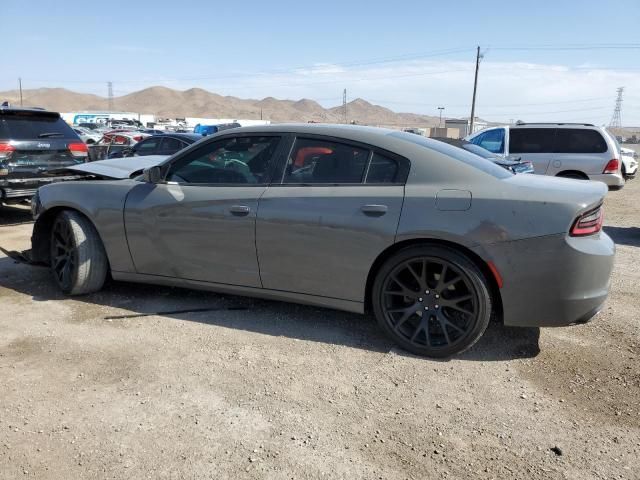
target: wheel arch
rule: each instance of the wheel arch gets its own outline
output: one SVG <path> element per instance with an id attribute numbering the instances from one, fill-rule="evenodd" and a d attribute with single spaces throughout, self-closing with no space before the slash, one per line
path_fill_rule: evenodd
<path id="1" fill-rule="evenodd" d="M 37 263 L 44 263 L 48 264 L 50 260 L 50 242 L 51 230 L 55 220 L 60 213 L 64 211 L 69 211 L 77 213 L 85 218 L 90 222 L 97 234 L 101 242 L 104 243 L 99 231 L 89 215 L 77 208 L 65 205 L 51 207 L 40 214 L 35 222 L 31 239 L 32 246 L 31 253 L 31 260 Z"/>
<path id="2" fill-rule="evenodd" d="M 589 178 L 587 174 L 581 171 L 577 170 L 564 170 L 554 175 L 557 177 L 566 177 L 570 175 L 573 175 L 581 177 L 582 179 L 589 180 Z"/>
<path id="3" fill-rule="evenodd" d="M 447 247 L 465 255 L 477 266 L 487 281 L 492 299 L 494 308 L 494 315 L 502 321 L 502 300 L 499 286 L 495 276 L 488 264 L 476 253 L 470 249 L 458 243 L 446 240 L 431 238 L 416 238 L 405 240 L 395 243 L 380 253 L 373 263 L 369 271 L 367 278 L 365 292 L 365 312 L 372 312 L 371 294 L 376 275 L 386 260 L 398 252 L 406 248 L 416 246 L 438 246 Z"/>

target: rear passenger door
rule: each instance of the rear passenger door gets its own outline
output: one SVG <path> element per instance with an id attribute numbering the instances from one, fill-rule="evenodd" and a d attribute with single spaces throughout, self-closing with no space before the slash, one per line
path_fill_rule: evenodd
<path id="1" fill-rule="evenodd" d="M 368 146 L 320 136 L 305 136 L 290 140 L 292 145 L 279 174 L 260 199 L 256 229 L 256 240 L 261 279 L 264 288 L 363 302 L 368 271 L 377 256 L 387 247 L 393 244 L 400 216 L 409 166 L 408 160 Z"/>
<path id="2" fill-rule="evenodd" d="M 509 146 L 508 157 L 514 160 L 519 158 L 523 160 L 530 161 L 533 165 L 536 174 L 550 174 L 548 170 L 552 160 L 554 146 L 555 128 L 511 128 L 509 135 Z"/>

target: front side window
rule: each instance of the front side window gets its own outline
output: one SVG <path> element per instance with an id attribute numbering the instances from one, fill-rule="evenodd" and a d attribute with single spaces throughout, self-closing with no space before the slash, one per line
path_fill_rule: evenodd
<path id="1" fill-rule="evenodd" d="M 279 137 L 265 136 L 255 136 L 251 137 L 232 137 L 206 144 L 190 153 L 172 164 L 166 177 L 168 181 L 180 183 L 195 184 L 261 184 L 267 181 L 267 171 L 274 153 L 279 142 Z"/>
<path id="2" fill-rule="evenodd" d="M 289 157 L 284 174 L 283 183 L 288 184 L 355 184 L 362 183 L 369 157 L 370 150 L 336 142 L 313 139 L 297 139 Z"/>
<path id="3" fill-rule="evenodd" d="M 486 132 L 473 141 L 474 144 L 479 146 L 490 152 L 495 153 L 504 153 L 504 129 L 501 128 L 499 129 L 490 130 Z"/>
<path id="4" fill-rule="evenodd" d="M 515 154 L 528 153 L 552 153 L 554 144 L 555 129 L 551 128 L 517 128 L 510 131 L 510 138 L 509 153 Z"/>

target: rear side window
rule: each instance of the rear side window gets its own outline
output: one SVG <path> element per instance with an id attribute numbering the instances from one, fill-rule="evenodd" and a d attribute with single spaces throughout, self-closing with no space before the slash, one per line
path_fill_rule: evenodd
<path id="1" fill-rule="evenodd" d="M 312 139 L 297 139 L 289 157 L 282 184 L 295 184 L 353 184 L 362 182 L 370 151 L 366 149 L 336 142 Z"/>
<path id="2" fill-rule="evenodd" d="M 556 130 L 555 153 L 603 153 L 607 151 L 607 143 L 601 134 L 597 130 L 583 129 L 565 129 L 564 128 Z"/>
<path id="3" fill-rule="evenodd" d="M 398 182 L 399 165 L 397 161 L 382 155 L 378 153 L 374 152 L 371 159 L 366 175 L 365 183 L 369 184 L 392 183 Z"/>
<path id="4" fill-rule="evenodd" d="M 72 128 L 59 117 L 36 115 L 13 115 L 9 114 L 0 116 L 0 139 L 23 140 L 27 140 L 43 138 L 54 138 L 77 139 L 78 135 L 74 132 Z"/>
<path id="5" fill-rule="evenodd" d="M 509 153 L 517 154 L 520 153 L 552 153 L 554 148 L 554 139 L 555 129 L 551 128 L 519 128 L 510 130 L 510 138 Z"/>

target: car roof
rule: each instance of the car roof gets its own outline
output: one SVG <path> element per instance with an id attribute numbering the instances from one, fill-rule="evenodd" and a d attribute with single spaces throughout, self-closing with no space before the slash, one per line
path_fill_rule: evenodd
<path id="1" fill-rule="evenodd" d="M 400 131 L 384 128 L 367 126 L 338 124 L 302 123 L 283 123 L 281 124 L 274 124 L 254 126 L 240 127 L 224 130 L 217 133 L 212 137 L 219 137 L 237 133 L 278 133 L 302 135 L 306 134 L 313 135 L 320 135 L 339 138 L 377 145 L 383 140 L 386 135 Z"/>
<path id="2" fill-rule="evenodd" d="M 510 126 L 511 129 L 526 128 L 564 128 L 593 129 L 598 127 L 592 124 L 584 123 L 553 122 L 544 122 L 526 123 L 522 122 Z"/>

